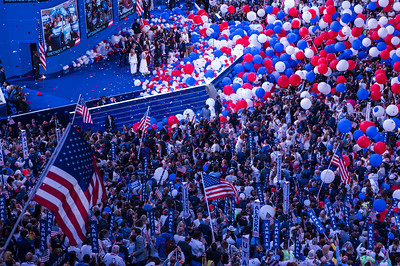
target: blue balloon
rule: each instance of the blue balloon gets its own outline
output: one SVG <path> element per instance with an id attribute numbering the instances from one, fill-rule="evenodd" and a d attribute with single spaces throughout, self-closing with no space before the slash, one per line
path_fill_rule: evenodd
<path id="1" fill-rule="evenodd" d="M 167 12 L 163 12 L 161 15 L 161 18 L 165 20 L 168 20 L 169 18 L 169 14 Z"/>
<path id="2" fill-rule="evenodd" d="M 305 40 L 301 40 L 297 43 L 297 47 L 301 50 L 303 50 L 307 48 L 308 44 Z"/>
<path id="3" fill-rule="evenodd" d="M 384 188 L 387 190 L 390 189 L 390 185 L 388 184 L 384 184 Z"/>
<path id="4" fill-rule="evenodd" d="M 350 132 L 350 131 L 352 127 L 352 122 L 349 120 L 344 118 L 344 119 L 339 120 L 338 125 L 337 123 L 337 127 L 339 131 L 339 132 L 343 133 L 347 133 Z"/>
<path id="5" fill-rule="evenodd" d="M 228 85 L 230 85 L 232 82 L 230 78 L 228 77 L 224 77 L 222 80 L 222 84 L 223 86 Z"/>
<path id="6" fill-rule="evenodd" d="M 378 134 L 378 130 L 375 126 L 371 126 L 367 128 L 366 132 L 367 136 L 372 138 L 376 136 Z"/>
<path id="7" fill-rule="evenodd" d="M 199 58 L 199 54 L 197 53 L 192 52 L 192 53 L 189 54 L 189 57 L 193 60 L 195 60 Z"/>
<path id="8" fill-rule="evenodd" d="M 360 198 L 358 199 L 364 200 L 366 197 L 367 196 L 363 193 L 359 193 L 358 197 Z"/>
<path id="9" fill-rule="evenodd" d="M 277 13 L 277 17 L 279 20 L 283 20 L 285 17 L 286 16 L 284 11 L 280 10 L 282 11 L 280 11 Z"/>
<path id="10" fill-rule="evenodd" d="M 386 202 L 382 199 L 376 199 L 373 203 L 373 207 L 375 211 L 379 212 L 383 212 L 386 208 Z"/>
<path id="11" fill-rule="evenodd" d="M 208 166 L 209 165 L 205 164 L 203 166 L 203 170 L 205 173 L 208 169 Z"/>
<path id="12" fill-rule="evenodd" d="M 345 84 L 339 83 L 336 87 L 336 91 L 340 93 L 343 93 L 344 92 L 346 88 Z"/>
<path id="13" fill-rule="evenodd" d="M 363 45 L 362 47 L 362 41 L 358 39 L 355 39 L 352 44 L 352 48 L 355 50 L 359 50 L 362 49 Z"/>
<path id="14" fill-rule="evenodd" d="M 157 120 L 153 117 L 150 117 L 150 124 L 153 125 L 157 124 Z"/>
<path id="15" fill-rule="evenodd" d="M 273 11 L 273 7 L 269 5 L 268 4 L 265 8 L 265 12 L 268 14 L 272 13 Z"/>
<path id="16" fill-rule="evenodd" d="M 362 130 L 358 129 L 353 132 L 353 136 L 356 141 L 362 136 L 364 136 L 364 132 Z"/>
<path id="17" fill-rule="evenodd" d="M 237 73 L 244 72 L 245 70 L 243 65 L 242 64 L 238 64 L 234 66 L 234 71 Z"/>
<path id="18" fill-rule="evenodd" d="M 240 87 L 241 89 L 241 85 L 238 83 L 234 83 L 233 82 L 232 87 L 236 94 L 236 92 Z"/>
<path id="19" fill-rule="evenodd" d="M 390 239 L 394 239 L 395 237 L 395 236 L 392 232 L 388 232 L 388 238 Z"/>
<path id="20" fill-rule="evenodd" d="M 310 64 L 306 64 L 305 66 L 305 70 L 309 72 L 313 70 L 313 66 Z"/>
<path id="21" fill-rule="evenodd" d="M 374 167 L 379 167 L 382 163 L 382 159 L 381 155 L 377 154 L 372 154 L 369 159 L 370 164 Z"/>
<path id="22" fill-rule="evenodd" d="M 259 68 L 257 72 L 259 74 L 263 75 L 267 73 L 267 71 L 266 67 L 263 66 Z"/>
<path id="23" fill-rule="evenodd" d="M 277 43 L 276 45 L 275 43 L 274 50 L 279 53 L 283 51 L 284 49 L 284 45 L 281 43 Z"/>
<path id="24" fill-rule="evenodd" d="M 344 23 L 349 23 L 351 19 L 351 15 L 347 13 L 344 13 L 341 18 L 341 21 Z"/>
<path id="25" fill-rule="evenodd" d="M 225 110 L 220 113 L 225 117 L 227 117 L 229 113 L 229 110 Z"/>
<path id="26" fill-rule="evenodd" d="M 345 49 L 345 44 L 342 42 L 338 42 L 335 44 L 335 48 L 336 52 L 343 52 Z"/>
<path id="27" fill-rule="evenodd" d="M 368 98 L 369 94 L 368 90 L 367 90 L 363 88 L 359 89 L 357 92 L 357 96 L 359 100 L 364 100 Z"/>
<path id="28" fill-rule="evenodd" d="M 157 125 L 157 129 L 160 130 L 163 128 L 163 122 L 158 122 Z"/>
<path id="29" fill-rule="evenodd" d="M 174 181 L 176 178 L 176 174 L 175 173 L 171 173 L 169 177 L 170 182 L 171 181 Z"/>
<path id="30" fill-rule="evenodd" d="M 373 136 L 373 140 L 376 142 L 382 142 L 384 141 L 384 137 L 383 133 L 379 132 L 374 138 Z"/>
<path id="31" fill-rule="evenodd" d="M 296 34 L 293 33 L 289 33 L 287 36 L 287 41 L 290 43 L 295 43 L 297 40 L 298 39 Z"/>
<path id="32" fill-rule="evenodd" d="M 214 71 L 212 70 L 207 70 L 205 73 L 205 77 L 208 78 L 214 78 Z"/>
<path id="33" fill-rule="evenodd" d="M 220 57 L 223 55 L 223 52 L 219 50 L 217 50 L 214 52 L 214 56 L 219 58 Z"/>
<path id="34" fill-rule="evenodd" d="M 363 217 L 361 213 L 358 213 L 357 212 L 356 217 L 358 220 L 362 220 Z"/>
<path id="35" fill-rule="evenodd" d="M 253 63 L 256 64 L 261 64 L 263 61 L 263 59 L 261 55 L 257 54 L 253 57 Z"/>
<path id="36" fill-rule="evenodd" d="M 274 26 L 274 30 L 273 28 L 274 33 L 279 34 L 282 32 L 282 27 L 277 25 L 278 26 Z"/>
<path id="37" fill-rule="evenodd" d="M 340 31 L 342 27 L 340 23 L 341 22 L 335 21 L 333 21 L 330 26 L 331 30 L 335 32 L 339 32 Z"/>
<path id="38" fill-rule="evenodd" d="M 393 116 L 392 121 L 393 119 L 396 125 L 396 129 L 400 127 L 400 119 L 396 117 L 394 117 Z"/>
<path id="39" fill-rule="evenodd" d="M 105 212 L 110 213 L 111 213 L 111 208 L 107 206 L 104 208 L 104 210 Z"/>
<path id="40" fill-rule="evenodd" d="M 307 72 L 306 77 L 307 81 L 310 81 L 311 82 L 315 80 L 315 76 L 316 77 L 314 72 Z"/>
<path id="41" fill-rule="evenodd" d="M 367 56 L 366 52 L 364 51 L 360 51 L 358 54 L 358 58 L 361 60 L 366 58 Z"/>
<path id="42" fill-rule="evenodd" d="M 367 6 L 368 9 L 373 11 L 374 10 L 377 8 L 377 4 L 374 2 L 370 2 Z"/>
<path id="43" fill-rule="evenodd" d="M 382 51 L 386 50 L 387 46 L 385 42 L 379 42 L 376 47 L 378 47 L 376 48 L 380 51 Z"/>
<path id="44" fill-rule="evenodd" d="M 265 93 L 264 89 L 263 88 L 259 88 L 255 91 L 257 92 L 255 93 L 257 97 L 261 98 L 264 97 Z"/>
<path id="45" fill-rule="evenodd" d="M 317 23 L 319 20 L 319 16 L 316 15 L 315 17 L 310 20 L 310 23 L 313 24 Z M 315 34 L 319 29 L 320 31 L 320 27 L 316 25 L 316 26 L 313 27 L 312 30 Z"/>
<path id="46" fill-rule="evenodd" d="M 197 80 L 192 77 L 188 77 L 186 80 L 186 84 L 190 87 L 195 85 L 196 81 Z"/>

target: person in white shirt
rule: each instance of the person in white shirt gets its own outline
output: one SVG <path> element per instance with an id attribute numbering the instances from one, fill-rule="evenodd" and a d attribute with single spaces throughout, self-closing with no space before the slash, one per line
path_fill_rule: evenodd
<path id="1" fill-rule="evenodd" d="M 202 235 L 200 231 L 195 231 L 195 232 L 191 241 L 189 244 L 192 248 L 192 254 L 198 258 L 200 258 L 204 255 L 205 249 L 205 240 L 206 239 L 202 238 Z"/>
<path id="2" fill-rule="evenodd" d="M 118 255 L 119 253 L 119 247 L 118 245 L 114 245 L 112 248 L 112 252 L 110 253 L 108 253 L 104 256 L 103 261 L 105 264 L 107 266 L 113 263 L 118 266 L 124 266 L 126 265 L 123 259 Z"/>

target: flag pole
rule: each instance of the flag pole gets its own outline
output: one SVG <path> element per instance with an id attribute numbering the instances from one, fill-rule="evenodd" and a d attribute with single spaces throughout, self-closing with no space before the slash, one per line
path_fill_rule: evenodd
<path id="1" fill-rule="evenodd" d="M 60 150 L 61 145 L 57 145 L 56 149 L 53 154 L 45 168 L 42 172 L 40 177 L 37 181 L 35 185 L 35 186 L 31 192 L 27 201 L 25 204 L 23 209 L 21 213 L 18 217 L 13 227 L 7 240 L 0 253 L 0 257 L 2 257 L 10 242 L 16 230 L 16 229 L 20 222 L 29 205 L 37 191 L 42 182 L 44 178 L 47 174 L 51 165 L 53 164 L 55 159 L 58 155 Z M 68 134 L 64 134 L 61 139 L 60 143 L 64 143 L 66 138 Z M 65 132 L 68 132 L 70 129 L 72 124 L 70 122 L 67 127 Z"/>
<path id="2" fill-rule="evenodd" d="M 210 227 L 211 225 L 212 239 L 214 243 L 215 241 L 214 231 L 213 224 L 211 214 L 209 207 L 209 203 L 208 202 L 206 190 L 205 191 L 204 184 L 203 173 L 201 173 L 202 180 L 204 193 L 208 212 L 210 217 Z"/>
<path id="3" fill-rule="evenodd" d="M 74 113 L 73 118 L 71 122 L 71 124 L 73 124 L 76 116 L 76 112 L 77 106 L 81 98 L 81 93 L 78 98 L 78 99 Z"/>
<path id="4" fill-rule="evenodd" d="M 140 139 L 140 143 L 137 156 L 138 156 L 139 159 L 141 148 L 142 143 L 144 134 L 146 132 L 142 132 L 141 138 Z M 145 118 L 146 120 L 149 112 L 149 110 L 150 106 L 149 105 L 145 114 L 146 117 Z"/>

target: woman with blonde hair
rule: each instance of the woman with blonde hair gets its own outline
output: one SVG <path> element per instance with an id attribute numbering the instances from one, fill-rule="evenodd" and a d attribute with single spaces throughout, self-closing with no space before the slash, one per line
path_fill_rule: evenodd
<path id="1" fill-rule="evenodd" d="M 138 61 L 137 55 L 135 51 L 135 49 L 131 49 L 130 53 L 129 54 L 129 61 L 131 74 L 133 75 L 137 73 L 137 69 Z"/>

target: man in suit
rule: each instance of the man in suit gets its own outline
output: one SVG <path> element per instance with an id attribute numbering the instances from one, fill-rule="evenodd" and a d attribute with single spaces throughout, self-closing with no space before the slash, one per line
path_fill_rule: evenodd
<path id="1" fill-rule="evenodd" d="M 127 65 L 128 53 L 128 44 L 127 40 L 125 36 L 123 36 L 118 44 L 120 56 L 119 63 L 120 68 L 122 66 L 124 66 L 121 64 Z"/>
<path id="2" fill-rule="evenodd" d="M 109 113 L 105 121 L 105 125 L 106 131 L 111 132 L 113 132 L 115 127 L 115 124 L 113 116 L 110 114 Z"/>
<path id="3" fill-rule="evenodd" d="M 0 66 L 0 84 L 3 85 L 6 80 L 6 76 L 4 71 L 4 67 L 2 66 Z"/>
<path id="4" fill-rule="evenodd" d="M 146 259 L 145 241 L 143 236 L 142 235 L 142 230 L 138 228 L 134 228 L 134 233 L 136 237 L 135 251 L 130 255 L 134 256 L 136 259 L 136 265 L 139 266 L 144 266 L 147 258 Z"/>
<path id="5" fill-rule="evenodd" d="M 180 55 L 180 59 L 183 59 L 184 57 L 184 56 L 186 49 L 186 43 L 184 41 L 182 37 L 179 40 L 179 44 L 178 46 Z"/>

